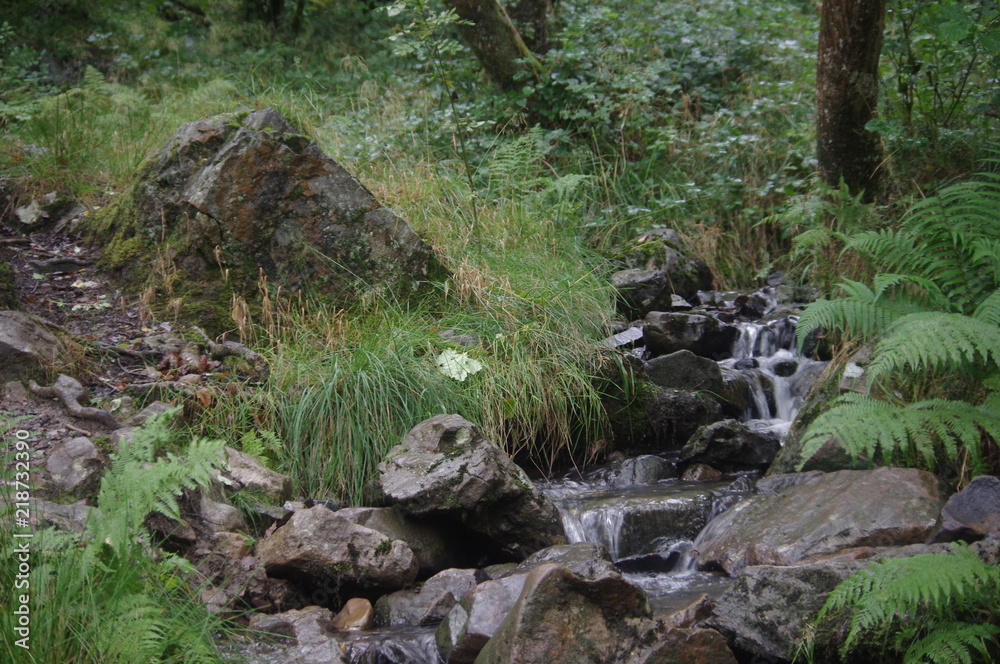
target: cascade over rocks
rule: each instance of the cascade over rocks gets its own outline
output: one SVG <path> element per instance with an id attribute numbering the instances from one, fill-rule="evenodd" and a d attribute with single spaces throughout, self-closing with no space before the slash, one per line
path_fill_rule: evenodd
<path id="1" fill-rule="evenodd" d="M 140 170 L 131 189 L 83 223 L 93 242 L 104 247 L 98 266 L 115 273 L 133 293 L 152 285 L 183 301 L 183 316 L 214 332 L 231 327 L 228 312 L 232 295 L 255 295 L 260 274 L 292 290 L 315 289 L 342 302 L 350 302 L 363 287 L 382 285 L 402 294 L 431 271 L 431 252 L 404 220 L 380 204 L 364 186 L 272 108 L 223 114 L 183 125 Z"/>
<path id="2" fill-rule="evenodd" d="M 388 500 L 412 515 L 446 517 L 460 522 L 471 531 L 485 535 L 516 557 L 523 558 L 544 547 L 566 542 L 556 506 L 535 487 L 525 473 L 497 446 L 483 437 L 472 423 L 457 415 L 438 415 L 416 425 L 378 466 L 380 488 Z"/>
<path id="3" fill-rule="evenodd" d="M 583 579 L 559 564 L 543 564 L 528 574 L 518 600 L 475 660 L 476 664 L 536 664 L 579 663 L 606 664 L 625 661 L 650 626 L 642 621 L 652 616 L 645 593 L 616 572 L 607 572 L 592 579 Z"/>
<path id="4" fill-rule="evenodd" d="M 779 493 L 760 495 L 746 499 L 710 522 L 694 543 L 700 552 L 699 567 L 703 569 L 721 569 L 732 575 L 750 565 L 788 565 L 805 558 L 861 546 L 895 546 L 927 542 L 936 531 L 940 512 L 945 500 L 942 487 L 934 475 L 921 470 L 898 468 L 880 468 L 867 471 L 840 471 L 817 476 Z"/>

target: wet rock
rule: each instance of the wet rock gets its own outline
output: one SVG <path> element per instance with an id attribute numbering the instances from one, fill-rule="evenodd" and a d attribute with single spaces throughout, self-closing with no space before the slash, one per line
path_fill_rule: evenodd
<path id="1" fill-rule="evenodd" d="M 578 576 L 588 579 L 592 579 L 617 570 L 610 556 L 607 548 L 602 544 L 587 542 L 553 546 L 535 553 L 520 564 L 516 569 L 515 573 L 526 573 L 541 565 L 551 563 L 560 564 Z"/>
<path id="2" fill-rule="evenodd" d="M 654 358 L 644 365 L 647 378 L 658 386 L 670 389 L 707 392 L 719 395 L 725 388 L 721 369 L 716 362 L 696 355 L 688 350 L 681 350 L 670 354 Z"/>
<path id="3" fill-rule="evenodd" d="M 627 664 L 737 664 L 737 661 L 722 635 L 718 632 L 710 629 L 681 629 L 669 629 L 658 641 L 654 647 L 630 658 Z"/>
<path id="4" fill-rule="evenodd" d="M 794 375 L 798 369 L 798 362 L 790 359 L 774 362 L 771 367 L 771 368 L 775 375 L 779 377 L 790 377 Z"/>
<path id="5" fill-rule="evenodd" d="M 772 434 L 754 431 L 738 421 L 730 419 L 714 423 L 701 428 L 692 437 L 681 451 L 681 461 L 685 463 L 704 463 L 724 472 L 730 472 L 754 470 L 759 471 L 764 470 L 770 465 L 781 446 L 777 438 Z"/>
<path id="6" fill-rule="evenodd" d="M 718 599 L 712 615 L 705 621 L 705 625 L 719 632 L 735 652 L 744 655 L 746 661 L 790 662 L 799 643 L 808 633 L 809 629 L 832 589 L 867 564 L 863 562 L 830 562 L 792 567 L 755 566 L 743 568 L 733 586 Z"/>
<path id="7" fill-rule="evenodd" d="M 55 336 L 28 314 L 17 311 L 0 311 L 0 381 L 39 379 L 44 378 L 45 368 L 55 363 L 59 350 L 59 342 Z"/>
<path id="8" fill-rule="evenodd" d="M 941 512 L 942 521 L 941 530 L 934 539 L 940 542 L 959 540 L 974 541 L 986 538 L 1000 537 L 1000 478 L 989 475 L 974 477 L 967 486 L 950 497 Z"/>
<path id="9" fill-rule="evenodd" d="M 223 114 L 184 125 L 140 169 L 133 187 L 107 207 L 83 221 L 83 228 L 102 248 L 99 266 L 117 275 L 128 290 L 137 292 L 149 284 L 156 256 L 170 255 L 182 279 L 173 288 L 184 296 L 180 316 L 216 333 L 231 326 L 227 306 L 233 295 L 254 296 L 260 274 L 290 290 L 317 290 L 343 304 L 355 300 L 362 290 L 377 284 L 403 295 L 431 272 L 431 252 L 404 220 L 378 202 L 369 190 L 272 108 Z M 164 307 L 166 301 L 156 301 L 153 310 Z"/>
<path id="10" fill-rule="evenodd" d="M 293 610 L 271 615 L 255 614 L 250 620 L 249 625 L 251 629 L 295 639 L 300 644 L 312 644 L 323 643 L 330 640 L 334 636 L 333 627 L 333 613 L 328 609 L 317 606 L 310 606 L 299 610 Z"/>
<path id="11" fill-rule="evenodd" d="M 730 417 L 741 418 L 750 411 L 753 403 L 753 398 L 748 377 L 743 373 L 730 369 L 722 368 L 723 384 L 723 389 L 718 395 L 721 399 L 724 410 Z"/>
<path id="12" fill-rule="evenodd" d="M 236 450 L 230 447 L 225 447 L 225 455 L 230 469 L 223 474 L 236 484 L 233 490 L 248 489 L 266 497 L 275 503 L 280 505 L 291 496 L 293 482 L 291 478 L 267 468 L 251 455 Z"/>
<path id="13" fill-rule="evenodd" d="M 101 456 L 95 445 L 86 437 L 75 437 L 58 444 L 48 453 L 45 466 L 51 476 L 54 483 L 66 492 L 86 492 L 95 488 L 101 474 Z"/>
<path id="14" fill-rule="evenodd" d="M 720 419 L 723 410 L 715 397 L 705 392 L 694 392 L 664 388 L 654 392 L 654 397 L 647 402 L 646 413 L 650 430 L 648 436 L 640 441 L 641 449 L 656 451 L 680 449 L 689 439 L 699 427 Z"/>
<path id="15" fill-rule="evenodd" d="M 622 488 L 637 485 L 653 484 L 663 479 L 669 479 L 677 476 L 677 472 L 674 466 L 661 457 L 653 455 L 644 455 L 630 458 L 614 465 L 608 472 L 605 480 L 610 488 Z"/>
<path id="16" fill-rule="evenodd" d="M 622 578 L 616 571 L 591 579 L 580 578 L 561 565 L 547 564 L 538 567 L 528 574 L 519 598 L 475 661 L 479 664 L 548 664 L 564 662 L 603 664 L 623 661 L 634 650 L 639 623 L 652 615 L 645 593 L 640 588 Z"/>
<path id="17" fill-rule="evenodd" d="M 686 469 L 680 478 L 684 481 L 691 482 L 716 481 L 721 480 L 723 476 L 721 471 L 711 466 L 701 463 L 695 463 Z"/>
<path id="18" fill-rule="evenodd" d="M 392 539 L 405 542 L 411 549 L 417 561 L 419 575 L 426 577 L 444 569 L 471 564 L 482 555 L 481 549 L 474 543 L 462 538 L 445 524 L 426 519 L 420 519 L 406 514 L 396 507 L 383 508 L 360 507 L 340 509 L 337 514 L 357 524 L 380 532 Z"/>
<path id="19" fill-rule="evenodd" d="M 713 612 L 715 605 L 715 600 L 708 593 L 703 593 L 685 606 L 681 607 L 659 617 L 667 629 L 687 628 L 695 626 L 708 618 Z"/>
<path id="20" fill-rule="evenodd" d="M 468 529 L 485 535 L 512 554 L 522 558 L 541 548 L 566 542 L 556 506 L 536 488 L 524 472 L 496 445 L 482 437 L 474 425 L 458 415 L 440 415 L 421 422 L 408 433 L 402 442 L 391 450 L 378 468 L 380 489 L 388 499 L 412 515 L 447 517 L 460 522 Z"/>
<path id="21" fill-rule="evenodd" d="M 336 630 L 363 630 L 370 629 L 374 623 L 374 610 L 370 600 L 363 598 L 350 598 L 339 613 L 333 617 L 332 624 Z"/>
<path id="22" fill-rule="evenodd" d="M 809 471 L 801 473 L 789 473 L 765 477 L 757 481 L 755 489 L 758 494 L 774 494 L 781 493 L 808 480 L 823 474 L 821 471 Z"/>
<path id="23" fill-rule="evenodd" d="M 382 533 L 353 523 L 322 506 L 295 511 L 286 524 L 258 543 L 257 554 L 269 576 L 289 579 L 320 586 L 328 586 L 341 592 L 354 592 L 358 594 L 393 591 L 412 584 L 416 577 L 417 564 L 412 552 L 403 542 L 389 539 Z"/>
<path id="24" fill-rule="evenodd" d="M 748 565 L 787 565 L 806 557 L 858 546 L 894 546 L 927 541 L 935 531 L 944 497 L 939 481 L 930 473 L 913 469 L 880 468 L 872 471 L 841 471 L 822 475 L 806 481 L 779 494 L 760 495 L 747 499 L 713 520 L 697 538 L 695 546 L 701 553 L 699 565 L 702 569 L 721 569 L 733 575 Z"/>
<path id="25" fill-rule="evenodd" d="M 449 664 L 472 664 L 482 649 L 493 636 L 519 597 L 526 581 L 527 574 L 517 574 L 481 583 L 472 591 L 463 596 L 447 615 L 437 630 L 435 636 L 439 651 Z"/>
<path id="26" fill-rule="evenodd" d="M 730 356 L 733 343 L 740 334 L 737 327 L 720 323 L 716 318 L 707 315 L 673 312 L 651 311 L 645 318 L 643 337 L 645 345 L 655 354 L 668 354 L 683 350 L 687 350 L 705 358 L 720 359 Z"/>
<path id="27" fill-rule="evenodd" d="M 483 579 L 476 569 L 447 569 L 430 578 L 423 584 L 412 589 L 399 591 L 380 597 L 375 606 L 376 619 L 379 625 L 427 625 L 441 622 L 464 595 L 472 591 Z"/>

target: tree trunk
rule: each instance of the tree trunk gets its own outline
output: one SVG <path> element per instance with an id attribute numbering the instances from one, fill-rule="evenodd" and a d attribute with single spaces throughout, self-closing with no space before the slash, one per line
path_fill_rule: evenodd
<path id="1" fill-rule="evenodd" d="M 526 46 L 498 0 L 445 0 L 446 4 L 462 19 L 469 21 L 474 25 L 460 25 L 463 36 L 495 85 L 504 91 L 516 89 L 523 84 L 518 75 L 526 71 L 537 75 L 539 66 L 537 61 Z"/>
<path id="2" fill-rule="evenodd" d="M 552 11 L 552 0 L 518 0 L 508 13 L 529 50 L 538 55 L 543 55 L 549 50 L 548 35 L 548 21 L 549 15 Z"/>
<path id="3" fill-rule="evenodd" d="M 881 191 L 880 163 L 883 158 L 879 135 L 865 129 L 866 123 L 874 117 L 878 94 L 879 78 L 878 66 L 881 49 L 886 0 L 823 0 L 817 66 L 817 156 L 821 180 L 833 187 L 838 187 L 842 178 L 854 195 L 864 190 L 864 199 L 869 202 Z"/>

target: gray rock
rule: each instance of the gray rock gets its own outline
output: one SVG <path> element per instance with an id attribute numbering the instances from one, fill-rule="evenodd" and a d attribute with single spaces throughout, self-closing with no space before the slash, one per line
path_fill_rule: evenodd
<path id="1" fill-rule="evenodd" d="M 607 548 L 602 544 L 587 542 L 553 546 L 535 553 L 520 564 L 516 569 L 516 573 L 526 573 L 541 565 L 551 563 L 560 564 L 578 576 L 587 579 L 593 579 L 617 570 L 610 556 Z"/>
<path id="2" fill-rule="evenodd" d="M 333 625 L 333 614 L 329 609 L 317 606 L 310 606 L 299 610 L 293 610 L 271 615 L 261 614 L 255 614 L 250 620 L 249 625 L 251 629 L 295 639 L 300 644 L 315 644 L 327 642 L 334 636 Z"/>
<path id="3" fill-rule="evenodd" d="M 403 542 L 389 539 L 379 532 L 353 523 L 322 506 L 295 511 L 286 524 L 257 544 L 257 555 L 269 576 L 290 579 L 321 586 L 327 585 L 335 592 L 348 592 L 357 590 L 365 592 L 398 590 L 413 583 L 417 572 L 417 564 L 412 552 Z"/>
<path id="4" fill-rule="evenodd" d="M 203 524 L 212 532 L 218 532 L 246 530 L 246 525 L 239 510 L 235 507 L 226 503 L 213 501 L 206 497 L 202 497 L 199 502 L 199 516 Z"/>
<path id="5" fill-rule="evenodd" d="M 64 441 L 56 445 L 48 454 L 46 461 L 46 469 L 50 474 L 54 483 L 66 492 L 73 492 L 79 489 L 83 491 L 95 488 L 101 472 L 101 456 L 95 445 L 86 437 L 76 437 Z"/>
<path id="6" fill-rule="evenodd" d="M 744 568 L 739 574 L 733 586 L 718 599 L 712 615 L 704 624 L 722 634 L 734 652 L 745 654 L 747 662 L 756 657 L 758 661 L 778 663 L 791 661 L 796 647 L 806 635 L 831 590 L 866 564 L 862 562 L 826 562 L 817 564 L 789 567 L 753 566 Z"/>
<path id="7" fill-rule="evenodd" d="M 812 478 L 779 494 L 759 495 L 745 500 L 713 520 L 697 538 L 694 547 L 700 551 L 699 566 L 704 569 L 720 569 L 735 575 L 746 566 L 764 564 L 787 565 L 810 556 L 826 554 L 853 547 L 900 545 L 925 542 L 935 533 L 944 497 L 939 481 L 930 473 L 913 469 L 881 468 L 870 471 L 839 471 Z"/>
<path id="8" fill-rule="evenodd" d="M 472 664 L 483 647 L 493 636 L 519 597 L 528 574 L 517 574 L 481 583 L 472 591 L 463 596 L 447 615 L 438 628 L 435 636 L 439 651 L 449 664 Z"/>
<path id="9" fill-rule="evenodd" d="M 140 291 L 154 272 L 153 261 L 167 246 L 187 284 L 181 318 L 200 321 L 211 333 L 231 327 L 227 306 L 233 292 L 252 297 L 260 273 L 290 290 L 317 290 L 341 303 L 353 302 L 363 290 L 377 284 L 404 295 L 415 283 L 426 279 L 431 268 L 431 251 L 399 216 L 379 204 L 370 191 L 272 108 L 251 111 L 243 110 L 185 124 L 141 167 L 133 187 L 107 207 L 83 221 L 84 231 L 103 244 L 99 266 L 117 275 L 128 290 Z M 156 301 L 153 310 L 166 304 Z"/>
<path id="10" fill-rule="evenodd" d="M 38 529 L 51 526 L 59 529 L 78 533 L 84 531 L 91 512 L 98 509 L 87 505 L 82 500 L 69 504 L 60 504 L 35 498 L 29 501 L 30 516 L 28 521 L 33 528 Z"/>
<path id="11" fill-rule="evenodd" d="M 235 489 L 249 489 L 260 493 L 279 505 L 291 496 L 293 482 L 290 477 L 267 468 L 251 455 L 236 450 L 230 447 L 225 447 L 225 454 L 229 469 L 223 474 L 235 483 Z"/>
<path id="12" fill-rule="evenodd" d="M 722 635 L 718 632 L 710 629 L 698 629 L 675 628 L 667 631 L 652 648 L 642 651 L 628 660 L 628 664 L 737 664 L 737 661 Z"/>
<path id="13" fill-rule="evenodd" d="M 59 350 L 59 342 L 53 334 L 27 314 L 19 311 L 0 311 L 0 381 L 43 379 L 46 366 L 51 366 L 55 363 Z"/>
<path id="14" fill-rule="evenodd" d="M 940 542 L 958 540 L 973 541 L 985 538 L 1000 538 L 1000 478 L 990 475 L 975 476 L 965 488 L 950 497 L 941 512 L 942 522 L 940 531 L 934 540 Z"/>
<path id="15" fill-rule="evenodd" d="M 610 280 L 620 299 L 620 312 L 629 319 L 640 317 L 653 310 L 663 310 L 672 308 L 672 296 L 666 276 L 658 270 L 650 270 L 634 268 L 630 268 L 613 273 Z"/>
<path id="16" fill-rule="evenodd" d="M 449 517 L 461 522 L 466 528 L 485 535 L 513 554 L 522 558 L 541 548 L 566 542 L 556 506 L 535 487 L 524 472 L 498 447 L 481 436 L 473 424 L 457 415 L 440 415 L 421 422 L 408 433 L 402 442 L 391 450 L 378 468 L 380 487 L 385 496 L 413 515 Z"/>
<path id="17" fill-rule="evenodd" d="M 689 350 L 680 350 L 670 354 L 654 358 L 645 364 L 645 372 L 650 381 L 661 387 L 680 390 L 708 392 L 714 395 L 720 395 L 725 388 L 721 369 L 717 363 L 707 358 L 698 356 Z"/>
<path id="18" fill-rule="evenodd" d="M 681 453 L 681 461 L 687 463 L 703 463 L 725 472 L 746 471 L 750 470 L 763 471 L 770 465 L 781 446 L 777 437 L 772 434 L 754 431 L 738 421 L 730 419 L 714 423 L 701 428 L 696 432 L 684 447 Z"/>
<path id="19" fill-rule="evenodd" d="M 642 441 L 641 449 L 652 451 L 674 450 L 679 449 L 686 443 L 699 427 L 718 420 L 722 414 L 722 409 L 717 399 L 707 392 L 695 392 L 666 388 L 660 388 L 646 404 L 646 414 L 650 429 L 647 439 Z"/>
<path id="20" fill-rule="evenodd" d="M 160 401 L 154 401 L 138 412 L 128 417 L 124 424 L 129 427 L 138 427 L 144 424 L 153 417 L 161 417 L 178 410 L 177 406 Z"/>
<path id="21" fill-rule="evenodd" d="M 643 455 L 636 457 L 632 457 L 614 465 L 608 472 L 605 480 L 610 488 L 620 488 L 637 485 L 653 484 L 660 480 L 677 477 L 678 473 L 671 463 L 658 456 L 652 455 Z"/>
<path id="22" fill-rule="evenodd" d="M 436 624 L 443 620 L 462 597 L 476 588 L 477 584 L 483 581 L 479 572 L 474 569 L 447 569 L 430 578 L 423 584 L 412 589 L 399 591 L 380 597 L 375 606 L 375 616 L 377 624 L 391 626 Z"/>
<path id="23" fill-rule="evenodd" d="M 790 473 L 768 476 L 757 481 L 755 489 L 758 494 L 774 494 L 781 493 L 801 483 L 823 474 L 822 471 L 809 471 L 801 473 Z"/>
<path id="24" fill-rule="evenodd" d="M 720 323 L 716 318 L 707 315 L 675 312 L 652 311 L 645 316 L 644 341 L 648 349 L 655 354 L 667 354 L 682 350 L 688 350 L 700 356 L 715 359 L 722 359 L 731 355 L 732 344 L 740 334 L 737 327 Z"/>
<path id="25" fill-rule="evenodd" d="M 643 591 L 616 572 L 610 572 L 592 579 L 583 579 L 559 564 L 546 564 L 538 567 L 528 574 L 520 596 L 495 633 L 474 661 L 478 664 L 549 664 L 559 662 L 606 664 L 623 661 L 637 648 L 637 636 L 651 616 L 650 604 Z"/>
<path id="26" fill-rule="evenodd" d="M 465 564 L 471 564 L 470 558 L 479 553 L 478 548 L 463 540 L 453 529 L 426 519 L 421 519 L 405 514 L 395 506 L 386 508 L 358 507 L 338 510 L 337 514 L 355 523 L 380 532 L 393 539 L 405 542 L 413 552 L 418 564 L 419 575 L 428 576 L 438 571 Z"/>

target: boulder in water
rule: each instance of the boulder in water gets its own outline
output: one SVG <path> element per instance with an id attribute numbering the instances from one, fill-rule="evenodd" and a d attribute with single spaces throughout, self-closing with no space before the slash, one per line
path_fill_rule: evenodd
<path id="1" fill-rule="evenodd" d="M 607 549 L 604 545 L 590 542 L 578 542 L 580 543 L 552 546 L 537 552 L 521 563 L 516 569 L 516 573 L 526 573 L 541 565 L 553 563 L 562 565 L 575 574 L 583 578 L 595 578 L 616 569 Z"/>
<path id="2" fill-rule="evenodd" d="M 459 603 L 450 611 L 436 631 L 436 641 L 441 654 L 449 664 L 473 664 L 482 649 L 493 636 L 519 597 L 528 574 L 515 574 L 501 578 L 481 583 L 460 599 Z"/>
<path id="3" fill-rule="evenodd" d="M 681 452 L 681 461 L 687 463 L 704 463 L 724 472 L 765 470 L 771 463 L 781 446 L 776 435 L 754 431 L 738 421 L 730 419 L 714 423 L 701 428 L 692 436 Z"/>
<path id="4" fill-rule="evenodd" d="M 298 610 L 293 610 L 275 614 L 255 614 L 251 619 L 249 625 L 251 629 L 295 639 L 300 644 L 311 644 L 322 643 L 329 640 L 333 635 L 333 613 L 328 609 L 317 606 L 311 606 Z"/>
<path id="5" fill-rule="evenodd" d="M 926 542 L 936 531 L 940 512 L 945 500 L 942 486 L 933 474 L 920 470 L 899 468 L 880 468 L 868 471 L 841 471 L 817 476 L 778 494 L 759 495 L 745 500 L 713 520 L 697 538 L 694 546 L 701 552 L 699 566 L 704 569 L 721 569 L 732 575 L 749 565 L 787 565 L 808 557 L 860 546 L 894 546 Z"/>
<path id="6" fill-rule="evenodd" d="M 658 639 L 656 645 L 629 659 L 627 664 L 737 664 L 737 660 L 720 633 L 711 629 L 695 628 L 669 629 L 663 636 Z"/>
<path id="7" fill-rule="evenodd" d="M 680 350 L 688 350 L 700 356 L 715 359 L 723 359 L 730 356 L 733 343 L 739 335 L 739 330 L 735 326 L 722 324 L 719 320 L 709 315 L 658 311 L 653 311 L 646 315 L 643 331 L 643 338 L 647 348 L 655 355 L 674 353 Z"/>
<path id="8" fill-rule="evenodd" d="M 333 627 L 338 630 L 364 630 L 369 629 L 373 626 L 374 618 L 374 611 L 371 603 L 368 599 L 362 598 L 351 598 L 345 604 L 339 613 L 333 617 L 332 622 Z"/>
<path id="9" fill-rule="evenodd" d="M 416 425 L 378 467 L 380 488 L 388 500 L 412 515 L 446 517 L 462 523 L 465 528 L 488 537 L 510 554 L 522 559 L 541 548 L 566 542 L 556 507 L 509 458 L 499 447 L 483 437 L 472 423 L 457 415 L 439 415 Z"/>
<path id="10" fill-rule="evenodd" d="M 706 392 L 717 395 L 723 392 L 725 387 L 721 369 L 717 363 L 704 357 L 699 356 L 688 350 L 681 350 L 655 358 L 644 364 L 645 374 L 649 380 L 660 387 L 679 390 Z"/>

